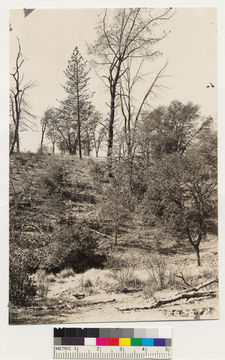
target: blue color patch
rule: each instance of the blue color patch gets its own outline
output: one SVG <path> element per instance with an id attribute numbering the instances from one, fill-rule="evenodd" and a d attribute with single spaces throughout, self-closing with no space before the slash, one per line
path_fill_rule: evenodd
<path id="1" fill-rule="evenodd" d="M 142 346 L 154 346 L 154 339 L 152 338 L 142 338 Z"/>

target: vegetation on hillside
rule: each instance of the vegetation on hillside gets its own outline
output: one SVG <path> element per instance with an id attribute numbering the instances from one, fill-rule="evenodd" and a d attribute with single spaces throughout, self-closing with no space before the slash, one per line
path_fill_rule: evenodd
<path id="1" fill-rule="evenodd" d="M 41 131 L 38 153 L 20 152 L 20 134 L 29 124 L 27 117 L 33 117 L 24 96 L 33 83 L 22 87 L 21 74 L 23 59 L 20 42 L 14 70 L 11 75 L 14 81 L 10 93 L 11 104 L 10 151 L 10 265 L 9 299 L 15 305 L 26 306 L 36 301 L 38 297 L 47 298 L 50 283 L 64 283 L 68 277 L 80 276 L 91 268 L 107 271 L 108 281 L 80 278 L 80 292 L 72 295 L 81 298 L 99 291 L 130 293 L 141 290 L 145 297 L 153 297 L 156 291 L 176 289 L 181 290 L 183 286 L 197 286 L 200 282 L 216 275 L 217 269 L 214 263 L 209 271 L 205 270 L 195 276 L 190 271 L 190 264 L 194 269 L 205 265 L 204 261 L 209 261 L 210 254 L 200 252 L 208 241 L 214 243 L 217 233 L 217 138 L 214 118 L 201 116 L 200 106 L 191 102 L 183 103 L 177 100 L 154 109 L 148 106 L 151 96 L 160 85 L 166 66 L 162 66 L 147 85 L 141 100 L 137 98 L 136 85 L 145 76 L 142 72 L 142 63 L 155 60 L 159 54 L 156 45 L 167 35 L 162 27 L 173 15 L 171 9 L 162 9 L 154 15 L 153 10 L 139 9 L 115 9 L 110 21 L 107 11 L 99 19 L 96 42 L 88 49 L 96 64 L 102 70 L 109 97 L 109 112 L 107 116 L 99 112 L 93 102 L 93 93 L 89 88 L 90 71 L 88 62 L 84 59 L 76 45 L 65 69 L 65 98 L 60 100 L 58 108 L 49 106 L 45 111 L 40 121 Z M 141 270 L 146 271 L 148 276 L 145 280 L 136 274 Z M 46 138 L 51 142 L 51 148 L 46 147 Z M 211 261 L 216 255 L 215 248 Z"/>

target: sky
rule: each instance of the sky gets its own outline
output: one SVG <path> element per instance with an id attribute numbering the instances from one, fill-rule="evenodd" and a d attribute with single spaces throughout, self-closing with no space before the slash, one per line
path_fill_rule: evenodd
<path id="1" fill-rule="evenodd" d="M 65 98 L 65 93 L 61 85 L 65 82 L 64 70 L 75 46 L 77 46 L 85 59 L 90 60 L 87 51 L 87 44 L 92 44 L 96 38 L 95 27 L 102 9 L 37 9 L 25 17 L 22 9 L 10 11 L 10 21 L 12 29 L 10 33 L 10 72 L 13 68 L 17 51 L 17 37 L 19 37 L 25 61 L 23 67 L 24 78 L 25 82 L 31 80 L 36 81 L 38 85 L 29 92 L 29 101 L 36 118 L 33 130 L 22 133 L 21 140 L 22 150 L 36 151 L 40 143 L 40 120 L 44 112 L 48 107 L 57 106 L 59 100 Z M 153 108 L 159 105 L 167 105 L 173 100 L 179 100 L 185 103 L 191 101 L 200 105 L 202 116 L 217 116 L 217 33 L 216 8 L 177 8 L 173 17 L 164 26 L 165 30 L 170 32 L 165 40 L 161 41 L 156 48 L 163 54 L 153 62 L 146 63 L 143 69 L 143 73 L 150 73 L 139 86 L 136 95 L 137 99 L 141 99 L 155 72 L 167 61 L 168 63 L 165 73 L 167 76 L 160 81 L 163 86 L 158 92 L 157 96 L 152 96 L 149 102 Z M 110 99 L 102 81 L 96 74 L 96 69 L 90 68 L 90 74 L 91 78 L 90 89 L 95 92 L 93 101 L 97 109 L 107 115 L 107 107 L 105 103 Z M 98 68 L 98 73 L 104 75 L 104 69 Z M 207 88 L 210 81 L 215 87 Z"/>

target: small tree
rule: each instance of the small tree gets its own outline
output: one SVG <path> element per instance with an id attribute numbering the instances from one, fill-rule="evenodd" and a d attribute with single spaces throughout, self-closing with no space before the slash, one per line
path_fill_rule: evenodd
<path id="1" fill-rule="evenodd" d="M 201 241 L 205 239 L 210 230 L 211 224 L 215 217 L 217 208 L 216 193 L 217 180 L 216 171 L 216 164 L 208 164 L 204 156 L 193 148 L 182 156 L 175 154 L 165 156 L 162 160 L 157 162 L 151 170 L 149 174 L 148 188 L 143 203 L 144 211 L 149 211 L 150 216 L 154 215 L 157 225 L 164 228 L 166 232 L 170 232 L 180 243 L 183 240 L 188 240 L 190 245 L 194 248 L 197 258 L 197 264 L 201 265 L 200 256 L 200 247 Z"/>
<path id="2" fill-rule="evenodd" d="M 103 121 L 103 118 L 101 113 L 93 108 L 93 110 L 89 115 L 89 117 L 85 124 L 85 126 L 87 137 L 89 141 L 90 144 L 91 142 L 91 148 L 95 150 L 96 157 L 98 157 L 100 148 L 104 139 L 105 139 L 106 133 L 106 127 Z"/>
<path id="3" fill-rule="evenodd" d="M 129 217 L 129 212 L 124 203 L 125 199 L 125 195 L 119 186 L 112 185 L 108 191 L 106 196 L 104 199 L 102 210 L 102 214 L 101 214 L 104 220 L 109 223 L 111 228 L 113 229 L 114 235 L 114 245 L 116 246 L 118 243 L 118 233 L 122 225 L 124 225 L 125 220 Z"/>
<path id="4" fill-rule="evenodd" d="M 78 135 L 76 117 L 76 109 L 73 105 L 73 100 L 71 96 L 68 96 L 65 100 L 61 101 L 60 107 L 57 110 L 55 120 L 55 124 L 58 134 L 57 145 L 59 149 L 63 150 L 67 149 L 70 155 L 75 155 L 77 151 L 78 141 Z"/>
<path id="5" fill-rule="evenodd" d="M 42 132 L 41 137 L 41 141 L 40 150 L 41 152 L 43 148 L 43 144 L 45 133 L 47 137 L 47 138 L 51 140 L 52 146 L 52 152 L 54 155 L 55 151 L 55 145 L 57 140 L 57 136 L 56 119 L 56 113 L 55 109 L 51 108 L 47 110 L 46 111 L 42 119 L 41 120 Z"/>
<path id="6" fill-rule="evenodd" d="M 114 244 L 117 245 L 118 241 L 118 234 L 121 229 L 129 219 L 131 219 L 131 213 L 134 211 L 135 203 L 134 199 L 130 191 L 129 184 L 129 177 L 127 176 L 127 172 L 122 163 L 114 163 L 114 169 L 113 178 L 110 185 L 106 190 L 105 195 L 103 199 L 102 206 L 101 215 L 104 221 L 109 224 L 114 233 Z"/>

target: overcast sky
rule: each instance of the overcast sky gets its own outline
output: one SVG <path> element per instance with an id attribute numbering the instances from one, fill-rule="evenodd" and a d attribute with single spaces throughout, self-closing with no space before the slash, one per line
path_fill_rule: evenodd
<path id="1" fill-rule="evenodd" d="M 29 100 L 33 108 L 33 112 L 37 117 L 36 121 L 37 126 L 35 131 L 22 133 L 22 149 L 36 151 L 40 143 L 40 132 L 39 121 L 44 112 L 48 107 L 57 106 L 57 99 L 62 99 L 65 95 L 64 91 L 60 85 L 65 82 L 64 70 L 75 46 L 78 46 L 84 58 L 88 59 L 86 43 L 92 44 L 96 36 L 95 29 L 100 9 L 51 9 L 35 10 L 25 18 L 22 10 L 11 10 L 10 21 L 12 29 L 10 33 L 10 66 L 12 70 L 17 50 L 17 36 L 20 40 L 25 60 L 23 70 L 26 80 L 36 80 L 39 85 L 29 92 Z M 202 114 L 216 116 L 217 112 L 217 81 L 216 14 L 216 10 L 212 8 L 177 8 L 174 16 L 165 26 L 166 30 L 171 30 L 169 36 L 158 45 L 158 49 L 163 52 L 163 56 L 157 59 L 154 63 L 146 64 L 145 69 L 153 74 L 164 63 L 168 60 L 166 72 L 169 76 L 160 82 L 167 87 L 160 90 L 159 94 L 150 98 L 151 105 L 155 107 L 161 104 L 167 104 L 175 98 L 184 102 L 191 101 L 200 105 Z M 99 111 L 108 112 L 105 103 L 109 98 L 102 82 L 92 69 L 90 86 L 91 90 L 96 92 L 93 101 Z M 138 88 L 137 98 L 141 96 L 147 87 L 152 77 L 151 73 Z M 206 88 L 211 81 L 216 87 Z M 99 73 L 103 74 L 99 68 Z"/>

